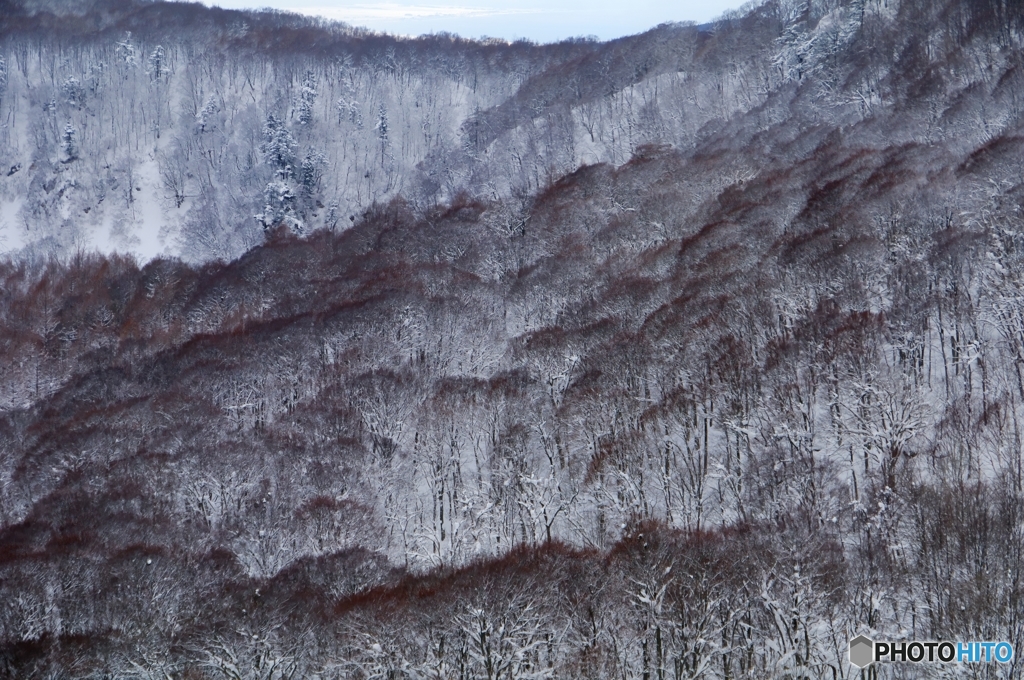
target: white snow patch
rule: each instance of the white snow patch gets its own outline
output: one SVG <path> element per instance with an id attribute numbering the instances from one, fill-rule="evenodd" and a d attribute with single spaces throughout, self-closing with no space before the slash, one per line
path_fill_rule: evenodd
<path id="1" fill-rule="evenodd" d="M 14 252 L 21 249 L 25 244 L 23 230 L 18 227 L 17 216 L 24 201 L 23 197 L 8 201 L 0 201 L 0 253 Z"/>
<path id="2" fill-rule="evenodd" d="M 109 212 L 104 212 L 102 221 L 94 228 L 94 241 L 93 245 L 98 252 L 105 253 L 110 253 L 117 250 L 114 242 L 112 233 L 113 219 Z"/>
<path id="3" fill-rule="evenodd" d="M 166 212 L 163 206 L 162 189 L 157 159 L 149 159 L 138 167 L 134 197 L 135 227 L 130 251 L 143 261 L 149 261 L 166 252 L 160 235 L 166 223 Z"/>

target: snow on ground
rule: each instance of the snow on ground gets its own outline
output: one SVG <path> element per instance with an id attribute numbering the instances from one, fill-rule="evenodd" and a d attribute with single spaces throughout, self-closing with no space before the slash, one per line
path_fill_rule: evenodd
<path id="1" fill-rule="evenodd" d="M 17 216 L 23 202 L 23 198 L 15 198 L 14 200 L 0 201 L 0 254 L 20 250 L 25 244 L 23 231 L 18 225 Z"/>
<path id="2" fill-rule="evenodd" d="M 98 252 L 105 253 L 113 252 L 117 250 L 114 243 L 113 234 L 113 219 L 109 212 L 104 213 L 102 221 L 95 227 L 92 234 L 94 247 Z"/>
<path id="3" fill-rule="evenodd" d="M 180 250 L 175 240 L 179 226 L 183 221 L 191 203 L 187 200 L 178 208 L 167 195 L 160 174 L 159 161 L 152 155 L 135 168 L 133 194 L 134 199 L 130 209 L 124 217 L 107 215 L 102 224 L 95 232 L 95 247 L 102 252 L 114 252 L 131 253 L 141 262 L 147 262 L 159 256 L 176 257 Z"/>
<path id="4" fill-rule="evenodd" d="M 93 247 L 104 253 L 118 252 L 132 254 L 141 262 L 147 262 L 159 256 L 177 256 L 177 248 L 171 236 L 174 232 L 173 228 L 184 216 L 184 207 L 176 209 L 164 195 L 164 188 L 161 182 L 158 161 L 150 156 L 133 171 L 132 202 L 127 206 L 122 205 L 113 210 L 108 209 L 102 221 L 93 232 Z"/>
<path id="5" fill-rule="evenodd" d="M 131 228 L 132 244 L 130 251 L 142 261 L 149 261 L 160 255 L 173 255 L 171 244 L 164 243 L 160 236 L 172 211 L 164 207 L 163 187 L 160 178 L 158 162 L 155 158 L 150 158 L 139 166 L 135 184 L 134 223 Z"/>

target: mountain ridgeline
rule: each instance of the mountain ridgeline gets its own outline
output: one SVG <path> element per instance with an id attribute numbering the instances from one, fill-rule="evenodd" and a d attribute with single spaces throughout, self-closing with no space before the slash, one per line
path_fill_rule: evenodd
<path id="1" fill-rule="evenodd" d="M 704 27 L 669 25 L 613 42 L 479 43 L 444 35 L 404 40 L 285 14 L 232 12 L 173 3 L 0 3 L 0 130 L 2 233 L 18 246 L 0 268 L 0 677 L 235 678 L 860 678 L 846 656 L 849 639 L 1004 640 L 1024 649 L 1024 7 L 1006 0 L 764 2 Z M 1019 661 L 1003 664 L 878 664 L 870 677 L 1019 677 Z"/>

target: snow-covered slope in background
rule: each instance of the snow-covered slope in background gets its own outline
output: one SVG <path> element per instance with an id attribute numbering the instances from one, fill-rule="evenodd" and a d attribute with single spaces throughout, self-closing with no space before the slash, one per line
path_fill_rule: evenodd
<path id="1" fill-rule="evenodd" d="M 98 1 L 78 3 L 75 16 L 48 5 L 7 3 L 11 10 L 0 22 L 0 50 L 6 82 L 0 100 L 0 156 L 18 172 L 0 178 L 0 195 L 21 202 L 7 221 L 5 252 L 23 247 L 25 254 L 66 254 L 83 249 L 134 253 L 145 260 L 164 253 L 192 260 L 231 259 L 264 240 L 264 234 L 283 224 L 299 233 L 349 227 L 368 207 L 400 197 L 423 209 L 463 193 L 487 199 L 529 195 L 586 163 L 625 163 L 644 145 L 692 146 L 706 125 L 762 104 L 769 93 L 800 75 L 773 66 L 786 5 L 770 5 L 707 27 L 664 25 L 638 36 L 605 43 L 577 40 L 554 45 L 466 41 L 447 35 L 402 40 L 301 17 L 270 12 L 246 13 L 157 2 L 107 6 Z M 808 42 L 806 27 L 789 42 Z"/>

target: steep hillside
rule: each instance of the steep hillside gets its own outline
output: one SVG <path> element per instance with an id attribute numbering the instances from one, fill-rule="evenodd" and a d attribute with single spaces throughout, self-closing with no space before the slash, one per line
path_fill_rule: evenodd
<path id="1" fill-rule="evenodd" d="M 0 267 L 0 603 L 0 672 L 15 677 L 671 678 L 860 677 L 847 658 L 847 641 L 861 631 L 885 639 L 1007 640 L 1024 650 L 1024 467 L 1020 432 L 1024 409 L 1024 252 L 1022 248 L 1024 13 L 1011 3 L 767 3 L 706 30 L 665 26 L 630 43 L 462 47 L 468 55 L 519 49 L 548 54 L 549 63 L 465 120 L 489 131 L 445 158 L 461 173 L 448 194 L 395 191 L 354 215 L 347 229 L 299 231 L 282 218 L 236 260 L 200 263 L 101 255 L 8 259 Z M 494 181 L 518 141 L 596 105 L 590 148 L 609 161 L 580 165 L 520 184 Z M 959 677 L 962 666 L 878 665 L 878 677 Z M 971 666 L 974 677 L 1017 677 L 1015 662 Z M 613 141 L 632 125 L 637 143 L 619 160 Z M 611 95 L 589 75 L 604 68 Z M 729 84 L 761 74 L 750 91 Z"/>
<path id="2" fill-rule="evenodd" d="M 26 249 L 23 255 L 66 255 L 82 250 L 132 252 L 146 260 L 160 254 L 200 261 L 237 257 L 282 222 L 298 233 L 344 229 L 372 204 L 401 196 L 421 209 L 451 200 L 461 191 L 491 201 L 529 194 L 585 163 L 627 161 L 644 143 L 691 147 L 707 122 L 759 105 L 790 76 L 773 63 L 787 47 L 782 32 L 793 11 L 773 4 L 706 29 L 670 24 L 605 44 L 580 40 L 551 45 L 476 43 L 446 35 L 400 40 L 318 20 L 274 12 L 235 12 L 170 2 L 32 3 L 6 0 L 0 15 L 0 55 L 5 82 L 0 95 L 0 154 L 5 160 L 0 179 L 0 252 Z"/>

